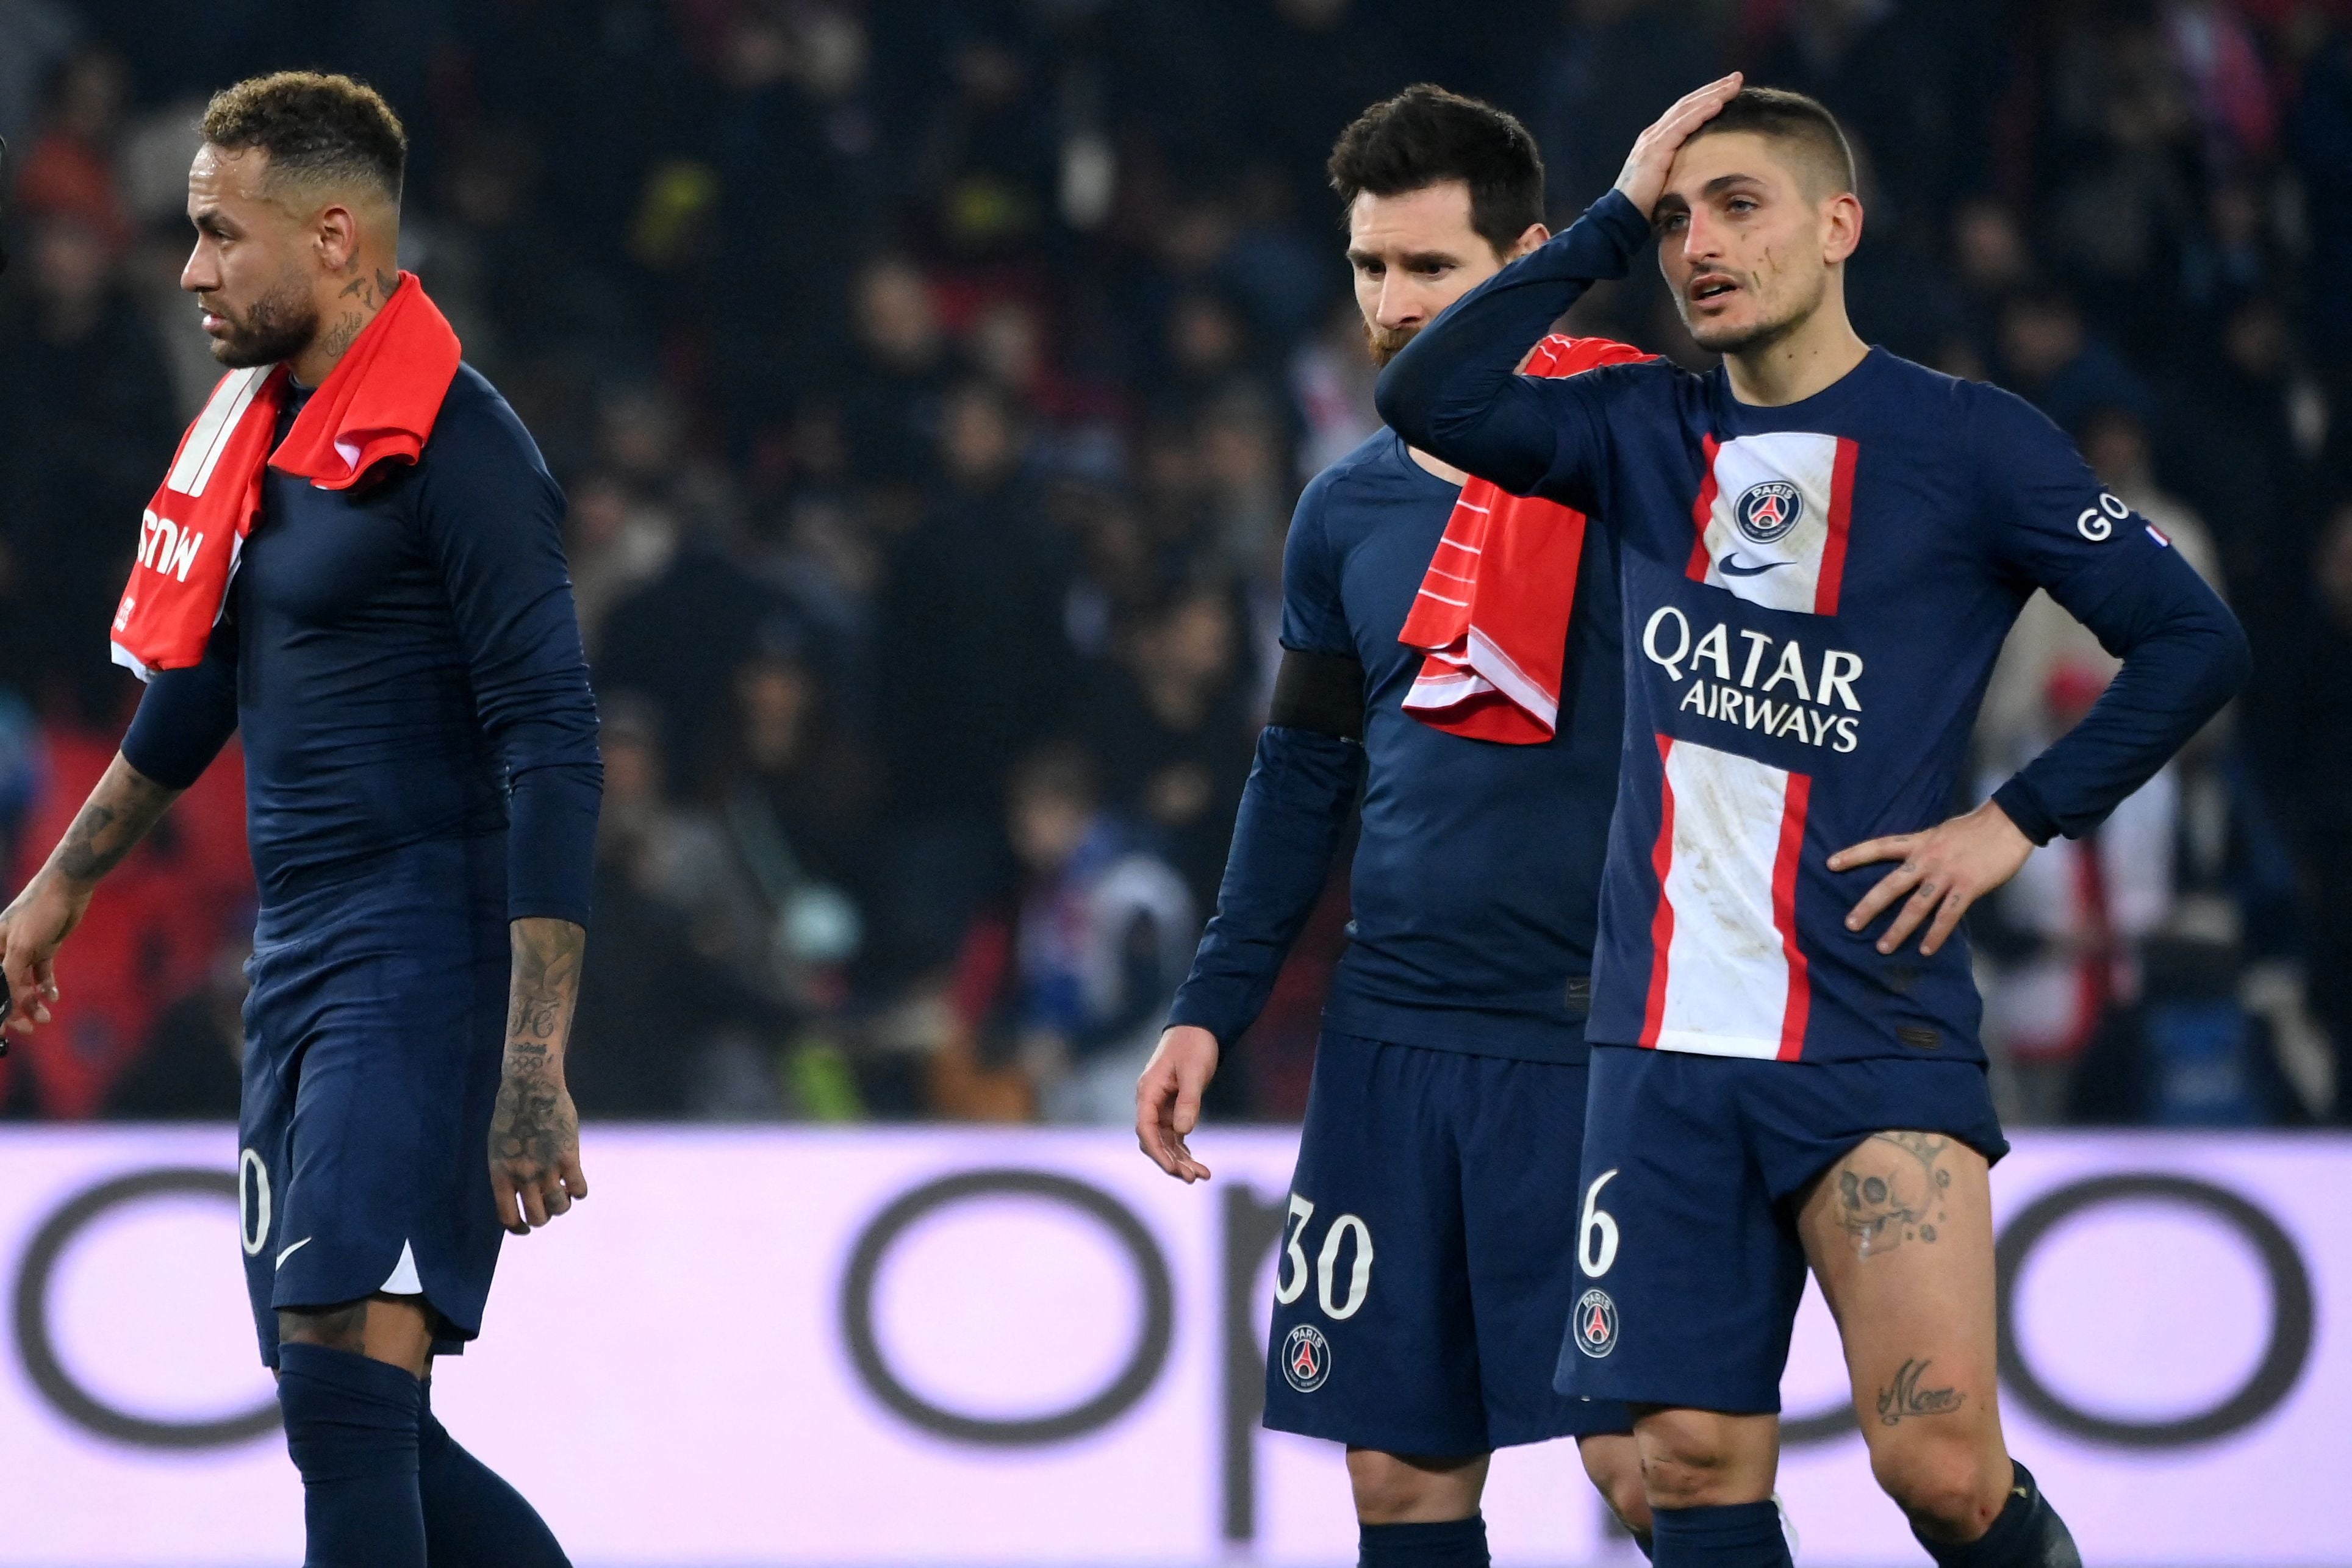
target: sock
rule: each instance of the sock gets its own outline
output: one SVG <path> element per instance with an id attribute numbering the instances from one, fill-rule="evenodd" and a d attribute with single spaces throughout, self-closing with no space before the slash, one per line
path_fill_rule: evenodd
<path id="1" fill-rule="evenodd" d="M 1382 1524 L 1360 1524 L 1360 1568 L 1490 1568 L 1483 1514 L 1474 1514 L 1465 1519 L 1437 1522 Z"/>
<path id="2" fill-rule="evenodd" d="M 1660 1568 L 1790 1568 L 1791 1561 L 1775 1502 L 1767 1500 L 1744 1504 L 1654 1510 L 1653 1560 Z"/>
<path id="3" fill-rule="evenodd" d="M 2026 1467 L 2012 1460 L 2013 1477 L 2006 1504 L 1984 1534 L 1972 1542 L 1958 1543 L 1937 1542 L 1915 1534 L 1940 1568 L 2082 1568 L 2081 1555 L 2066 1526 L 2051 1507 Z"/>
<path id="4" fill-rule="evenodd" d="M 419 1481 L 426 1544 L 426 1568 L 571 1568 L 568 1558 L 533 1507 L 509 1483 L 457 1443 L 431 1413 L 429 1379 L 423 1387 L 418 1426 Z"/>
<path id="5" fill-rule="evenodd" d="M 425 1568 L 425 1528 L 419 1495 L 417 1422 L 421 1401 L 420 1381 L 401 1368 L 354 1353 L 299 1343 L 280 1344 L 278 1394 L 289 1453 L 304 1481 L 307 1546 L 304 1568 Z"/>

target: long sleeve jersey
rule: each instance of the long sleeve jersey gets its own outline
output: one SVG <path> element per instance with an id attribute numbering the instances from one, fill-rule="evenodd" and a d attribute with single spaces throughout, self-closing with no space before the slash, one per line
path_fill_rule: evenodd
<path id="1" fill-rule="evenodd" d="M 1964 939 L 1923 957 L 1915 940 L 1883 956 L 1874 930 L 1848 932 L 1843 917 L 1890 866 L 1830 872 L 1828 855 L 1868 838 L 1927 829 L 1948 814 L 1989 674 L 2008 628 L 2037 586 L 2090 627 L 2124 667 L 2086 719 L 1996 791 L 1995 801 L 2031 839 L 2084 832 L 2149 777 L 2242 685 L 2249 662 L 2230 612 L 2156 529 L 2105 491 L 2055 426 L 2009 392 L 1945 376 L 1877 350 L 1828 389 L 1783 407 L 1740 403 L 1721 368 L 1702 376 L 1657 361 L 1550 381 L 1515 375 L 1516 363 L 1593 279 L 1621 276 L 1648 227 L 1630 201 L 1613 192 L 1563 235 L 1487 281 L 1422 331 L 1384 373 L 1377 395 L 1382 416 L 1416 445 L 1506 486 L 1581 508 L 1620 537 L 1626 704 L 1623 761 L 1602 892 L 1591 1040 L 1782 1061 L 1937 1053 L 1980 1060 L 1979 1008 Z"/>
<path id="2" fill-rule="evenodd" d="M 382 856 L 424 841 L 508 835 L 508 915 L 588 921 L 602 777 L 593 706 L 560 536 L 563 500 L 530 436 L 505 401 L 471 367 L 460 367 L 419 461 L 357 491 L 330 492 L 273 469 L 266 476 L 261 517 L 243 547 L 226 607 L 200 664 L 153 677 L 122 745 L 131 766 L 163 785 L 186 788 L 239 731 L 246 756 L 249 843 L 265 908 L 331 883 L 364 879 Z M 300 405 L 298 398 L 282 413 L 279 439 Z"/>
<path id="3" fill-rule="evenodd" d="M 1459 737 L 1425 725 L 1402 709 L 1423 657 L 1398 639 L 1460 490 L 1413 463 L 1402 440 L 1384 429 L 1315 479 L 1301 497 L 1286 546 L 1281 641 L 1289 650 L 1357 660 L 1364 672 L 1363 742 L 1278 725 L 1264 730 L 1238 817 L 1216 911 L 1170 1020 L 1206 1028 L 1229 1045 L 1262 1009 L 1286 952 L 1321 891 L 1360 787 L 1361 827 L 1352 868 L 1350 938 L 1324 1010 L 1328 1027 L 1387 1042 L 1543 1061 L 1582 1061 L 1582 1021 L 1622 720 L 1614 550 L 1606 537 L 1588 533 L 1566 652 L 1557 734 L 1540 745 L 1511 745 Z"/>

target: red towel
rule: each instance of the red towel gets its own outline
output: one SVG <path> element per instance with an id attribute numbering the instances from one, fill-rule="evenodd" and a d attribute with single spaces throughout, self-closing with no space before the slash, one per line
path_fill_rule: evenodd
<path id="1" fill-rule="evenodd" d="M 1587 517 L 1555 502 L 1506 494 L 1489 481 L 1473 476 L 1465 485 L 1399 639 L 1427 655 L 1403 710 L 1434 727 L 1462 736 L 1512 744 L 1539 744 L 1555 734 L 1565 648 Z M 1554 335 L 1537 345 L 1522 371 L 1532 376 L 1567 376 L 1604 365 L 1640 361 L 1654 357 L 1618 341 Z"/>
<path id="2" fill-rule="evenodd" d="M 173 465 L 143 514 L 138 558 L 112 624 L 113 658 L 142 674 L 199 664 L 246 539 L 259 512 L 265 465 L 331 490 L 351 489 L 380 463 L 417 461 L 460 364 L 460 341 L 413 274 L 403 272 L 393 294 L 302 409 L 274 455 L 268 451 L 290 375 L 283 364 L 235 371 L 223 378 L 179 445 Z"/>

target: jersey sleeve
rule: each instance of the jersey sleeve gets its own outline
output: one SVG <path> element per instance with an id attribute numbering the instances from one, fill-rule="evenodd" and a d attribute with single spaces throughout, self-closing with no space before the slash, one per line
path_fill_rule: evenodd
<path id="1" fill-rule="evenodd" d="M 1214 914 L 1202 936 L 1191 970 L 1171 1004 L 1169 1023 L 1205 1028 L 1229 1049 L 1261 1012 L 1286 956 L 1322 892 L 1364 773 L 1365 755 L 1361 743 L 1308 729 L 1269 725 L 1262 732 L 1237 814 Z M 1335 476 L 1327 470 L 1301 496 L 1286 548 L 1281 643 L 1291 651 L 1356 659 L 1358 654 L 1340 599 L 1338 559 L 1323 523 L 1323 506 Z"/>
<path id="2" fill-rule="evenodd" d="M 1996 562 L 2022 592 L 2039 587 L 2095 632 L 2124 666 L 2084 720 L 1995 792 L 1994 800 L 2028 837 L 2041 843 L 2060 833 L 2075 838 L 2095 828 L 2120 801 L 2147 781 L 2242 686 L 2251 665 L 2245 638 L 2231 612 L 2161 533 L 2103 486 L 2068 440 L 2046 417 L 2011 394 L 1987 388 L 1977 392 L 1975 469 L 1986 479 Z"/>
<path id="3" fill-rule="evenodd" d="M 121 747 L 124 759 L 141 775 L 169 789 L 181 791 L 192 786 L 225 747 L 238 725 L 236 685 L 237 632 L 234 620 L 225 616 L 215 624 L 203 658 L 194 665 L 152 674 Z"/>
<path id="4" fill-rule="evenodd" d="M 1569 229 L 1473 289 L 1421 330 L 1381 375 L 1375 400 L 1382 418 L 1412 444 L 1517 495 L 1539 495 L 1590 512 L 1595 509 L 1593 489 L 1605 457 L 1605 427 L 1596 415 L 1592 387 L 1577 384 L 1585 378 L 1541 378 L 1517 374 L 1521 361 L 1594 281 L 1624 277 L 1632 256 L 1648 235 L 1648 223 L 1627 198 L 1612 190 Z"/>
<path id="5" fill-rule="evenodd" d="M 1340 591 L 1340 565 L 1325 524 L 1324 510 L 1329 491 L 1339 471 L 1328 469 L 1307 486 L 1297 505 L 1285 544 L 1280 642 L 1283 647 L 1304 653 L 1354 657 L 1359 653 L 1349 627 Z"/>
<path id="6" fill-rule="evenodd" d="M 427 546 L 441 569 L 460 643 L 468 664 L 478 720 L 505 765 L 509 812 L 509 918 L 544 916 L 587 924 L 602 779 L 595 712 L 561 537 L 564 499 L 512 411 L 494 399 L 436 429 L 418 516 Z"/>

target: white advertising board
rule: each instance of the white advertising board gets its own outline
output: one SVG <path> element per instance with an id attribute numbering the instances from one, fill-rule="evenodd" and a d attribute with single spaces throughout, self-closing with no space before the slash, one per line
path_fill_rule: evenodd
<path id="1" fill-rule="evenodd" d="M 1213 1131 L 1195 1141 L 1217 1180 L 1188 1189 L 1157 1175 L 1123 1135 L 1002 1131 L 704 1132 L 591 1127 L 591 1199 L 551 1229 L 508 1244 L 482 1341 L 436 1377 L 435 1407 L 456 1434 L 537 1501 L 581 1566 L 1349 1563 L 1355 1538 L 1337 1448 L 1256 1429 L 1263 1335 L 1295 1134 Z M 2001 1233 L 2007 1428 L 2097 1563 L 2295 1565 L 2352 1563 L 2351 1140 L 2125 1134 L 2024 1137 L 1993 1178 Z M 299 1561 L 300 1499 L 255 1351 L 238 1266 L 235 1139 L 226 1130 L 26 1130 L 0 1134 L 0 1285 L 9 1291 L 11 1348 L 0 1360 L 0 1564 L 7 1568 L 231 1568 Z M 1784 1386 L 1790 1440 L 1780 1479 L 1810 1564 L 1925 1563 L 1898 1515 L 1872 1486 L 1827 1315 L 1810 1299 Z M 1498 1563 L 1638 1563 L 1604 1519 L 1566 1444 L 1499 1458 L 1486 1509 Z"/>

